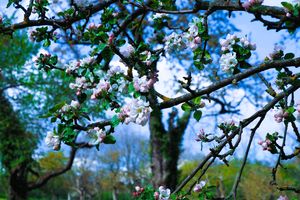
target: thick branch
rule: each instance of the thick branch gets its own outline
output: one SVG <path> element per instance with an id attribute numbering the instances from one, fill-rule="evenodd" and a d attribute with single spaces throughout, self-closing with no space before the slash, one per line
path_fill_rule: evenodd
<path id="1" fill-rule="evenodd" d="M 76 153 L 77 149 L 73 147 L 72 148 L 70 154 L 69 159 L 65 167 L 57 170 L 53 172 L 50 172 L 46 174 L 45 175 L 40 177 L 35 183 L 31 184 L 29 184 L 28 189 L 29 190 L 33 190 L 41 187 L 46 184 L 49 180 L 66 172 L 71 169 Z"/>
<path id="2" fill-rule="evenodd" d="M 246 70 L 221 81 L 215 83 L 203 89 L 201 89 L 197 91 L 196 90 L 194 94 L 189 93 L 163 102 L 159 104 L 159 107 L 163 109 L 166 108 L 172 107 L 184 102 L 191 100 L 196 97 L 209 94 L 217 90 L 225 87 L 229 85 L 234 81 L 236 82 L 240 81 L 260 72 L 265 71 L 269 69 L 280 67 L 295 66 L 297 67 L 300 66 L 300 58 L 294 58 L 296 59 L 292 59 L 277 61 L 266 62 L 257 67 Z"/>

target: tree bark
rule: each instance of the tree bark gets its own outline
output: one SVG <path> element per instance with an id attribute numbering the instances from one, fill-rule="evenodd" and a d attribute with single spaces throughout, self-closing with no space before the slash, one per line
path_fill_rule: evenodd
<path id="1" fill-rule="evenodd" d="M 15 169 L 10 173 L 9 182 L 9 199 L 12 200 L 22 200 L 27 199 L 28 190 L 27 187 L 27 176 L 26 167 L 25 165 L 21 165 Z"/>
<path id="2" fill-rule="evenodd" d="M 150 153 L 151 161 L 152 183 L 155 188 L 157 188 L 160 186 L 165 186 L 171 189 L 175 189 L 178 179 L 178 169 L 177 167 L 180 154 L 183 135 L 189 121 L 190 112 L 186 113 L 180 118 L 177 121 L 178 113 L 176 110 L 170 113 L 169 121 L 169 128 L 167 132 L 165 129 L 161 110 L 156 106 L 158 101 L 155 95 L 149 95 L 148 98 L 150 102 L 151 106 L 153 110 L 150 116 L 150 122 L 149 126 L 150 130 L 150 145 L 151 149 Z"/>

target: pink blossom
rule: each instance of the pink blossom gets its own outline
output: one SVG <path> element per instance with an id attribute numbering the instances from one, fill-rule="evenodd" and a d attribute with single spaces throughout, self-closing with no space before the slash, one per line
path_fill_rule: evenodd
<path id="1" fill-rule="evenodd" d="M 245 2 L 241 5 L 247 10 L 249 10 L 252 6 L 257 5 L 261 5 L 263 2 L 263 0 L 249 0 Z"/>
<path id="2" fill-rule="evenodd" d="M 275 121 L 279 123 L 283 121 L 283 118 L 287 118 L 289 115 L 289 113 L 284 111 L 282 108 L 281 110 L 280 110 L 274 115 Z"/>
<path id="3" fill-rule="evenodd" d="M 155 192 L 154 195 L 155 200 L 158 200 L 159 198 L 159 193 L 157 192 Z"/>
<path id="4" fill-rule="evenodd" d="M 200 181 L 200 183 L 196 184 L 194 188 L 193 187 L 193 191 L 199 193 L 197 192 L 201 192 L 203 188 L 206 184 L 206 181 Z"/>
<path id="5" fill-rule="evenodd" d="M 113 33 L 109 35 L 108 43 L 111 44 L 113 43 L 114 37 L 115 37 Z"/>

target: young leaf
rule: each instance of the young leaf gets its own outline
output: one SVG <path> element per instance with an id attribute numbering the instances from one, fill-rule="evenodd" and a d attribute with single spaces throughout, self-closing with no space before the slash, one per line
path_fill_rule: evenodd
<path id="1" fill-rule="evenodd" d="M 106 144 L 115 144 L 116 142 L 116 141 L 115 137 L 111 135 L 108 135 L 104 138 L 103 143 Z"/>
<path id="2" fill-rule="evenodd" d="M 194 113 L 194 115 L 193 115 L 196 120 L 199 121 L 201 119 L 202 115 L 202 111 L 198 110 L 197 109 Z"/>

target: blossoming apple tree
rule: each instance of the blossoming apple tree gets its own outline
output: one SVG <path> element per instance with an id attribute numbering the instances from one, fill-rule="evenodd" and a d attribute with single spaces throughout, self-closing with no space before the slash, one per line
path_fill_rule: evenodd
<path id="1" fill-rule="evenodd" d="M 298 30 L 300 5 L 298 1 L 291 3 L 283 1 L 281 7 L 263 5 L 263 0 L 247 0 L 243 2 L 235 0 L 194 1 L 188 4 L 177 5 L 173 0 L 126 1 L 108 0 L 93 2 L 72 0 L 62 3 L 64 8 L 59 11 L 54 10 L 58 7 L 58 1 L 38 0 L 23 1 L 19 0 L 8 0 L 7 7 L 13 7 L 24 16 L 22 20 L 10 23 L 3 15 L 0 20 L 0 33 L 13 36 L 17 29 L 30 29 L 29 37 L 32 41 L 40 42 L 46 47 L 53 45 L 62 45 L 62 40 L 74 45 L 87 45 L 88 53 L 84 58 L 63 64 L 60 57 L 54 53 L 41 53 L 35 60 L 36 66 L 47 73 L 57 70 L 72 78 L 69 88 L 74 91 L 74 97 L 68 101 L 53 106 L 44 117 L 49 117 L 56 127 L 53 132 L 47 134 L 45 142 L 55 150 L 59 150 L 62 142 L 76 149 L 95 147 L 99 149 L 100 144 L 115 144 L 114 132 L 116 127 L 123 123 L 133 123 L 143 126 L 149 123 L 153 180 L 154 189 L 137 187 L 135 197 L 142 199 L 188 199 L 191 192 L 198 193 L 201 200 L 214 198 L 210 191 L 214 188 L 203 180 L 203 175 L 215 161 L 219 160 L 227 164 L 227 159 L 233 154 L 240 143 L 242 137 L 248 137 L 248 143 L 242 165 L 228 198 L 236 198 L 237 190 L 254 136 L 270 110 L 277 108 L 274 123 L 282 123 L 284 131 L 267 134 L 265 140 L 260 142 L 262 149 L 278 155 L 271 177 L 271 184 L 279 190 L 290 190 L 300 193 L 300 188 L 279 185 L 276 180 L 276 172 L 284 160 L 292 159 L 300 153 L 298 148 L 291 154 L 287 154 L 285 150 L 288 129 L 292 127 L 292 133 L 300 140 L 297 117 L 300 113 L 300 98 L 296 95 L 300 85 L 299 74 L 295 71 L 300 64 L 300 58 L 278 47 L 270 51 L 270 55 L 258 64 L 252 64 L 249 60 L 257 47 L 246 35 L 238 36 L 230 32 L 221 36 L 217 45 L 221 50 L 217 59 L 212 50 L 213 44 L 212 28 L 214 14 L 223 11 L 233 12 L 238 11 L 250 13 L 258 21 L 268 29 L 287 30 L 292 34 Z M 197 136 L 197 141 L 216 144 L 208 154 L 182 183 L 174 185 L 168 178 L 172 179 L 172 174 L 164 172 L 173 167 L 176 172 L 182 134 L 189 121 L 190 116 L 201 123 L 202 112 L 206 105 L 204 101 L 220 104 L 223 112 L 230 112 L 230 103 L 219 100 L 220 91 L 227 92 L 232 86 L 241 87 L 257 76 L 261 79 L 260 87 L 265 89 L 264 95 L 269 99 L 257 112 L 238 122 L 225 122 L 218 125 L 220 132 L 214 135 L 208 134 L 202 129 Z M 178 92 L 174 97 L 166 95 L 157 86 L 164 75 L 162 67 L 158 64 L 164 58 L 184 64 L 187 72 L 183 75 L 177 73 L 178 83 Z M 98 119 L 86 112 L 86 107 L 90 102 L 96 103 L 100 113 L 104 113 L 105 117 Z M 169 131 L 165 129 L 161 121 L 162 109 L 174 108 L 168 121 Z M 199 73 L 202 81 L 210 84 L 206 88 L 194 82 Z M 200 170 L 201 174 L 196 181 L 191 183 L 189 188 L 185 187 Z M 272 72 L 274 79 L 267 80 L 264 76 L 264 72 Z M 82 142 L 76 139 L 81 135 L 85 135 L 90 139 Z M 249 136 L 244 132 L 246 127 L 252 127 Z M 177 107 L 185 112 L 179 117 Z M 164 155 L 176 155 L 177 158 L 168 157 Z M 116 60 L 120 60 L 119 65 L 113 64 Z"/>

